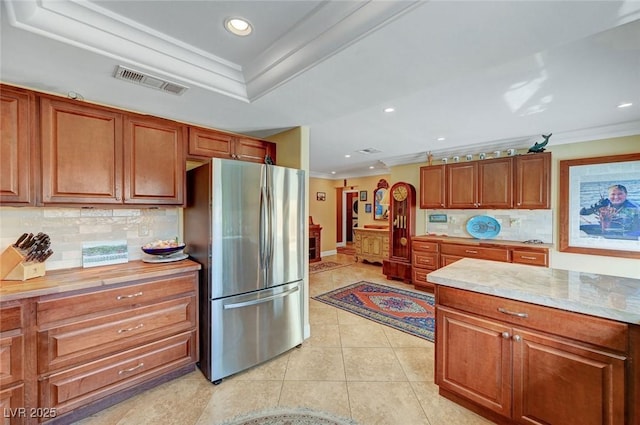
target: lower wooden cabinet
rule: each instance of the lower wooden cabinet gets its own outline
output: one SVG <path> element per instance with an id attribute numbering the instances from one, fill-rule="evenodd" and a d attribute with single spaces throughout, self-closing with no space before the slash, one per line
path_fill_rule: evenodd
<path id="1" fill-rule="evenodd" d="M 355 239 L 355 248 L 356 252 L 355 257 L 355 261 L 364 261 L 382 264 L 383 260 L 388 259 L 389 255 L 389 230 L 369 229 L 354 229 Z"/>
<path id="2" fill-rule="evenodd" d="M 531 424 L 569 424 L 604 425 L 625 424 L 626 398 L 625 386 L 628 361 L 628 328 L 626 324 L 485 295 L 444 287 L 437 287 L 436 292 L 436 381 L 442 395 L 469 403 L 486 416 L 500 422 Z M 508 318 L 503 321 L 494 317 L 501 314 Z M 488 316 L 477 314 L 485 310 Z M 553 323 L 563 323 L 556 327 Z"/>
<path id="3" fill-rule="evenodd" d="M 432 242 L 417 240 L 412 240 L 412 281 L 415 288 L 433 292 L 434 288 L 433 284 L 427 281 L 427 277 L 428 273 L 438 268 L 440 263 L 439 244 L 436 242 Z"/>

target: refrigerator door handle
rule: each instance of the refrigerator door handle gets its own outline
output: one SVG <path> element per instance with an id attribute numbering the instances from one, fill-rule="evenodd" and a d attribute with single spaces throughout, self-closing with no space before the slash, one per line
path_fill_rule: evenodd
<path id="1" fill-rule="evenodd" d="M 297 286 L 285 292 L 260 299 L 243 302 L 237 303 L 226 304 L 222 307 L 226 310 L 245 307 L 260 304 L 274 300 L 274 299 L 283 298 L 296 292 L 300 289 Z"/>
<path id="2" fill-rule="evenodd" d="M 262 186 L 260 196 L 259 208 L 260 210 L 260 225 L 259 251 L 260 267 L 262 271 L 266 268 L 267 254 L 266 250 L 268 244 L 267 235 L 269 227 L 268 220 L 268 201 L 267 188 L 264 186 Z"/>

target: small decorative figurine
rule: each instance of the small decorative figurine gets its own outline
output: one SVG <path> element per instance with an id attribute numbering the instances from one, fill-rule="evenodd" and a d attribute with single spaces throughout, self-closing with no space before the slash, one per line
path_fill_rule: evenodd
<path id="1" fill-rule="evenodd" d="M 542 136 L 544 140 L 542 142 L 536 143 L 532 146 L 529 148 L 528 153 L 538 153 L 543 152 L 545 151 L 545 147 L 548 143 L 552 133 L 548 134 L 550 135 L 542 135 Z"/>
<path id="2" fill-rule="evenodd" d="M 431 166 L 433 161 L 433 156 L 430 150 L 427 155 L 428 161 L 428 165 Z"/>
<path id="3" fill-rule="evenodd" d="M 271 157 L 267 154 L 265 157 L 265 164 L 269 165 L 273 165 L 274 163 Z"/>

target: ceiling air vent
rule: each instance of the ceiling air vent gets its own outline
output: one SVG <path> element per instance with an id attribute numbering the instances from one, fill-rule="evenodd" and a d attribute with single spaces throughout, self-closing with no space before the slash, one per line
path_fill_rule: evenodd
<path id="1" fill-rule="evenodd" d="M 133 70 L 122 66 L 118 66 L 115 72 L 115 78 L 127 81 L 148 87 L 163 91 L 177 95 L 183 94 L 188 88 L 188 87 L 172 82 L 167 81 L 160 78 L 143 73 L 139 71 Z"/>
<path id="2" fill-rule="evenodd" d="M 375 148 L 371 147 L 370 148 L 366 148 L 361 150 L 356 151 L 362 154 L 371 154 L 383 152 Z"/>

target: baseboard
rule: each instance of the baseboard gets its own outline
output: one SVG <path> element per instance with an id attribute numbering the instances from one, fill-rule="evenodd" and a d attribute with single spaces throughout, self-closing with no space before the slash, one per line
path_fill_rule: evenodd
<path id="1" fill-rule="evenodd" d="M 323 251 L 321 253 L 321 257 L 335 255 L 337 255 L 337 249 L 333 249 L 335 250 Z"/>

